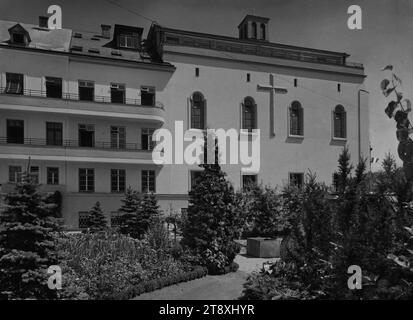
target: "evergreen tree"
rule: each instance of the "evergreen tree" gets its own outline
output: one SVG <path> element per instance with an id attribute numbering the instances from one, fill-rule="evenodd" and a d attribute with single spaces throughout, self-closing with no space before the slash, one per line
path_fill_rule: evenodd
<path id="1" fill-rule="evenodd" d="M 138 239 L 139 235 L 138 215 L 140 208 L 140 201 L 138 193 L 130 187 L 128 187 L 125 193 L 125 198 L 121 200 L 122 205 L 119 211 L 122 215 L 121 220 L 121 224 L 119 228 L 119 233 L 130 235 L 130 236 Z"/>
<path id="2" fill-rule="evenodd" d="M 55 234 L 59 229 L 59 225 L 53 215 L 54 204 L 46 204 L 37 190 L 37 184 L 25 173 L 21 183 L 17 184 L 15 191 L 6 196 L 4 210 L 0 216 L 0 298 L 11 299 L 50 299 L 56 297 L 56 291 L 49 289 L 47 285 L 47 281 L 50 275 L 46 273 L 49 266 L 58 264 L 55 239 Z"/>
<path id="3" fill-rule="evenodd" d="M 222 170 L 218 162 L 218 150 L 216 140 L 215 145 L 210 152 L 215 152 L 215 159 L 214 163 L 209 163 L 205 162 L 199 166 L 204 169 L 189 193 L 189 203 L 186 222 L 183 228 L 183 234 L 182 245 L 189 248 L 192 252 L 200 257 L 200 262 L 207 266 L 210 272 L 214 273 L 218 272 L 222 272 L 223 268 L 232 262 L 237 252 L 237 245 L 233 242 L 237 233 L 234 211 L 234 192 L 232 186 L 225 180 L 225 174 Z M 208 137 L 205 137 L 204 150 L 204 160 L 208 158 Z"/>
<path id="4" fill-rule="evenodd" d="M 107 227 L 107 223 L 104 215 L 102 211 L 101 206 L 99 201 L 97 201 L 93 207 L 89 212 L 86 223 L 87 228 L 89 228 L 90 232 L 97 232 L 102 231 Z"/>
<path id="5" fill-rule="evenodd" d="M 146 231 L 149 226 L 154 223 L 158 223 L 160 218 L 160 211 L 155 194 L 151 192 L 152 193 L 145 193 L 140 205 L 140 209 L 138 217 L 142 230 Z"/>

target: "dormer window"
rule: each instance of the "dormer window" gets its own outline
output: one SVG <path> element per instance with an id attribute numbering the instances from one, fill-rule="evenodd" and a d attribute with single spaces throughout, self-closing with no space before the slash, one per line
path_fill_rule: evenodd
<path id="1" fill-rule="evenodd" d="M 20 44 L 24 45 L 25 43 L 25 39 L 23 34 L 17 33 L 13 33 L 12 36 L 12 42 L 15 44 Z"/>
<path id="2" fill-rule="evenodd" d="M 16 45 L 20 45 L 27 46 L 30 42 L 31 40 L 29 34 L 20 24 L 16 24 L 16 25 L 8 29 L 10 36 L 10 43 Z"/>
<path id="3" fill-rule="evenodd" d="M 122 48 L 133 49 L 137 49 L 138 47 L 138 35 L 130 34 L 120 34 L 119 37 L 119 47 Z"/>

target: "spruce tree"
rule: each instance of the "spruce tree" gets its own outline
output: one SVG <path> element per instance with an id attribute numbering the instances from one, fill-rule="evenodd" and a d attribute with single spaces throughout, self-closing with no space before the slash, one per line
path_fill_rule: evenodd
<path id="1" fill-rule="evenodd" d="M 233 240 L 236 238 L 237 230 L 235 226 L 234 203 L 234 192 L 232 186 L 225 180 L 225 174 L 222 170 L 218 162 L 218 150 L 216 142 L 212 150 L 215 154 L 215 159 L 214 163 L 209 163 L 205 162 L 199 166 L 204 169 L 189 193 L 189 203 L 186 221 L 183 227 L 183 234 L 182 245 L 190 249 L 212 273 L 222 272 L 223 268 L 232 262 L 237 252 L 237 247 Z M 204 160 L 207 159 L 208 148 L 207 137 L 205 137 L 204 150 Z"/>
<path id="2" fill-rule="evenodd" d="M 101 206 L 99 201 L 97 201 L 93 207 L 89 212 L 89 214 L 87 218 L 86 225 L 90 232 L 97 232 L 102 231 L 107 227 L 107 223 L 104 215 L 102 211 Z"/>
<path id="3" fill-rule="evenodd" d="M 139 230 L 138 213 L 140 209 L 140 201 L 138 193 L 130 187 L 128 187 L 125 193 L 125 198 L 121 200 L 122 205 L 119 211 L 122 215 L 121 220 L 121 224 L 119 228 L 119 232 L 123 234 L 130 235 L 131 237 L 138 238 L 139 236 Z"/>
<path id="4" fill-rule="evenodd" d="M 149 226 L 154 223 L 158 223 L 160 218 L 160 211 L 155 194 L 153 193 L 145 193 L 140 206 L 140 211 L 138 215 L 139 222 L 142 226 L 142 228 L 146 231 Z"/>
<path id="5" fill-rule="evenodd" d="M 22 181 L 16 185 L 16 190 L 6 196 L 4 210 L 0 216 L 0 299 L 51 299 L 56 298 L 56 291 L 48 288 L 47 281 L 50 275 L 46 273 L 49 266 L 58 264 L 55 235 L 59 228 L 57 221 L 53 216 L 54 204 L 46 204 L 37 190 L 37 184 L 32 181 L 28 175 L 24 173 Z"/>

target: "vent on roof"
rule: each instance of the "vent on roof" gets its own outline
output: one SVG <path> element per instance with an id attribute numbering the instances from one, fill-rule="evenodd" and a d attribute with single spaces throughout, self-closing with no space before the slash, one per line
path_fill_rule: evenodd
<path id="1" fill-rule="evenodd" d="M 69 49 L 72 51 L 77 51 L 81 52 L 83 50 L 82 46 L 73 46 Z"/>
<path id="2" fill-rule="evenodd" d="M 121 52 L 116 50 L 112 50 L 111 53 L 113 56 L 122 56 Z"/>
<path id="3" fill-rule="evenodd" d="M 74 33 L 74 38 L 82 38 L 82 34 L 80 33 L 76 33 L 78 32 Z"/>
<path id="4" fill-rule="evenodd" d="M 100 39 L 101 38 L 93 37 L 92 36 L 91 40 L 99 41 Z"/>
<path id="5" fill-rule="evenodd" d="M 99 49 L 94 48 L 90 48 L 88 51 L 89 53 L 93 53 L 98 54 L 100 53 Z"/>

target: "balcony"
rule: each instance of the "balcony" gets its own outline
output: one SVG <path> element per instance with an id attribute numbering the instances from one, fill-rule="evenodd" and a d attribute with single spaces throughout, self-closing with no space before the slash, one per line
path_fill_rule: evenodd
<path id="1" fill-rule="evenodd" d="M 152 155 L 152 150 L 144 150 L 139 143 L 127 143 L 117 146 L 110 142 L 99 141 L 95 141 L 92 146 L 81 146 L 78 140 L 63 140 L 61 145 L 52 145 L 48 144 L 46 139 L 30 138 L 26 138 L 20 143 L 10 143 L 7 137 L 0 137 L 0 159 L 9 159 L 24 160 L 30 158 L 34 160 L 42 160 L 82 162 L 113 163 L 136 164 L 153 164 Z"/>
<path id="2" fill-rule="evenodd" d="M 78 94 L 70 93 L 63 93 L 61 98 L 46 97 L 46 92 L 41 90 L 25 89 L 18 93 L 9 93 L 5 87 L 0 87 L 0 109 L 7 110 L 15 110 L 41 112 L 58 113 L 91 116 L 97 116 L 113 118 L 120 118 L 132 120 L 140 120 L 151 121 L 163 124 L 165 117 L 164 107 L 162 103 L 156 101 L 154 105 L 141 105 L 141 99 L 131 99 L 129 98 L 123 99 L 123 103 L 118 103 L 112 102 L 110 96 L 102 96 L 94 95 L 92 100 L 80 100 Z"/>

